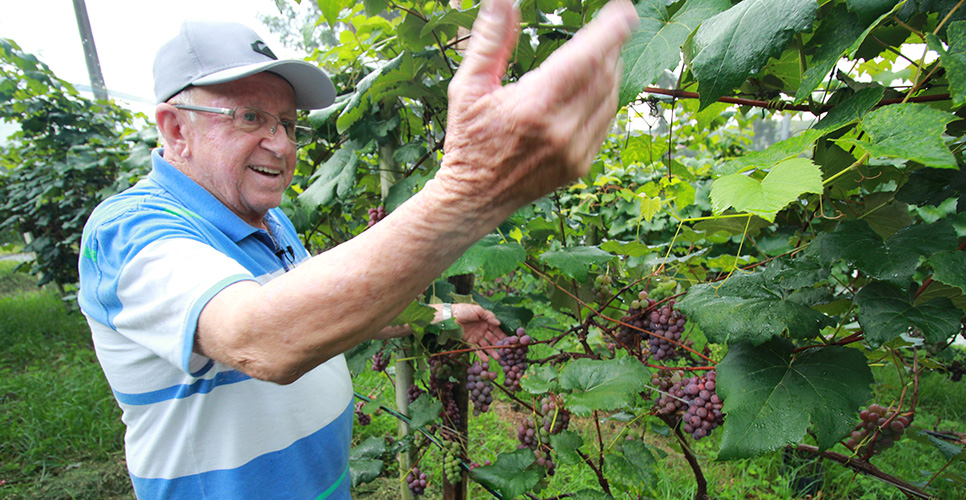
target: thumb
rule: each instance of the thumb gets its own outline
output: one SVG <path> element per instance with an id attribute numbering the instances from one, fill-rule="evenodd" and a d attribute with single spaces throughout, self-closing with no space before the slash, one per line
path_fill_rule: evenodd
<path id="1" fill-rule="evenodd" d="M 461 84 L 473 83 L 490 87 L 498 87 L 505 72 L 510 56 L 519 36 L 519 13 L 511 0 L 483 0 L 479 13 L 473 25 L 472 32 L 464 58 L 453 80 L 465 80 Z"/>

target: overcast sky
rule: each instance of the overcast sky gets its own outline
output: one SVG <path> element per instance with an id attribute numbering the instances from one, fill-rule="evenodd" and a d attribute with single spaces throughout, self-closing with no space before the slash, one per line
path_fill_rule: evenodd
<path id="1" fill-rule="evenodd" d="M 188 19 L 199 19 L 241 22 L 255 29 L 279 57 L 301 57 L 286 50 L 258 19 L 259 14 L 274 15 L 278 13 L 274 0 L 85 0 L 105 84 L 110 91 L 135 96 L 144 102 L 134 108 L 139 111 L 153 110 L 153 58 L 158 47 L 176 35 L 181 23 Z M 20 0 L 4 2 L 3 14 L 0 18 L 0 37 L 13 39 L 24 50 L 35 55 L 49 66 L 57 76 L 74 84 L 90 85 L 72 0 Z"/>

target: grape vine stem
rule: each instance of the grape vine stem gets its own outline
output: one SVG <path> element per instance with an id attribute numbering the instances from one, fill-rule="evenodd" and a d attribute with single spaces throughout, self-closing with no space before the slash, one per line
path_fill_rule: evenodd
<path id="1" fill-rule="evenodd" d="M 609 317 L 596 310 L 576 296 L 568 291 L 558 287 L 556 288 L 565 293 L 582 306 L 590 310 L 594 315 L 612 323 L 627 327 L 667 341 L 677 346 L 690 352 L 712 364 L 716 364 L 711 358 L 681 343 L 658 334 L 648 331 Z M 534 273 L 549 283 L 555 286 L 557 285 L 547 276 L 534 267 L 530 262 L 523 263 Z"/>
<path id="2" fill-rule="evenodd" d="M 797 450 L 820 456 L 839 463 L 846 467 L 863 474 L 871 476 L 895 487 L 901 491 L 907 496 L 929 500 L 935 498 L 910 484 L 886 473 L 877 468 L 867 461 L 860 458 L 847 456 L 827 450 L 821 451 L 815 446 L 804 444 L 798 444 L 790 447 Z"/>

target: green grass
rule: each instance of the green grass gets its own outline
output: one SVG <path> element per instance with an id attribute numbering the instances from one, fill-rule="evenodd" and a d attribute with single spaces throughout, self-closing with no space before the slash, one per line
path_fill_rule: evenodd
<path id="1" fill-rule="evenodd" d="M 82 315 L 71 312 L 55 292 L 36 288 L 32 277 L 12 272 L 14 264 L 0 261 L 0 418 L 0 497 L 12 499 L 78 499 L 132 498 L 130 484 L 123 461 L 123 429 L 118 408 L 92 349 L 89 331 Z"/>

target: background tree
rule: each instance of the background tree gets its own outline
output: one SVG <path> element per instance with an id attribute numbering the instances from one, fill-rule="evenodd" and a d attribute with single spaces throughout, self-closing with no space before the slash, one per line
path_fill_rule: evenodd
<path id="1" fill-rule="evenodd" d="M 142 173 L 148 171 L 148 150 L 156 141 L 156 135 L 149 130 L 140 135 L 135 133 L 135 115 L 112 102 L 94 101 L 83 97 L 68 83 L 56 77 L 45 64 L 20 49 L 12 40 L 0 39 L 0 120 L 19 124 L 20 130 L 14 133 L 0 152 L 0 230 L 13 230 L 28 238 L 24 251 L 36 253 L 30 272 L 38 276 L 38 285 L 54 282 L 62 287 L 77 283 L 78 245 L 87 216 L 102 199 L 129 186 Z"/>

